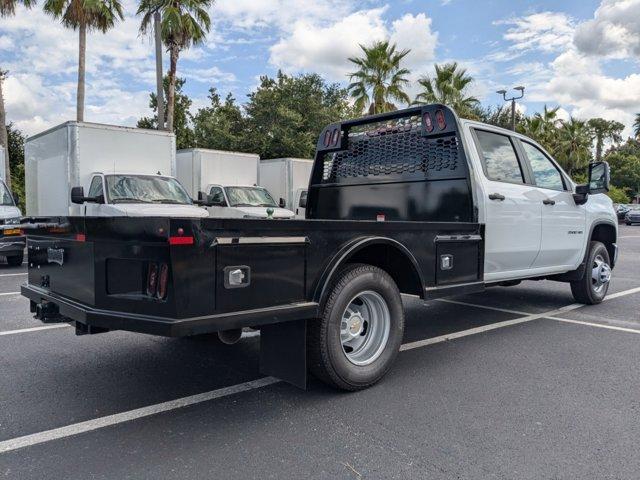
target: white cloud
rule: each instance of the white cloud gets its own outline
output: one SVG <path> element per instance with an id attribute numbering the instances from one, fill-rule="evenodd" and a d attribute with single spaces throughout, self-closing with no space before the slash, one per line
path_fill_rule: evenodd
<path id="1" fill-rule="evenodd" d="M 574 41 L 577 48 L 583 53 L 612 58 L 624 58 L 635 55 L 640 58 L 640 0 L 604 0 L 594 14 L 594 19 L 583 23 L 576 29 Z"/>
<path id="2" fill-rule="evenodd" d="M 212 83 L 230 83 L 236 81 L 235 75 L 231 73 L 222 71 L 221 69 L 216 66 L 208 68 L 190 68 L 184 69 L 181 76 L 198 82 L 211 84 Z"/>
<path id="3" fill-rule="evenodd" d="M 407 14 L 389 24 L 383 18 L 386 7 L 355 12 L 331 24 L 316 24 L 311 20 L 305 19 L 295 22 L 290 32 L 285 32 L 284 36 L 270 49 L 270 63 L 276 67 L 288 72 L 314 71 L 324 74 L 333 80 L 344 81 L 353 67 L 347 58 L 357 56 L 361 53 L 359 45 L 367 45 L 375 41 L 390 39 L 401 50 L 406 48 L 412 50 L 406 58 L 405 65 L 415 71 L 426 67 L 434 58 L 438 34 L 431 31 L 431 19 L 424 14 L 413 15 Z"/>
<path id="4" fill-rule="evenodd" d="M 512 25 L 504 35 L 504 39 L 511 43 L 509 50 L 516 53 L 521 53 L 532 50 L 536 50 L 544 52 L 552 52 L 564 50 L 572 41 L 574 29 L 573 20 L 567 14 L 549 11 L 527 15 L 523 17 L 512 18 L 495 22 L 496 25 Z M 505 56 L 506 61 L 512 56 Z"/>

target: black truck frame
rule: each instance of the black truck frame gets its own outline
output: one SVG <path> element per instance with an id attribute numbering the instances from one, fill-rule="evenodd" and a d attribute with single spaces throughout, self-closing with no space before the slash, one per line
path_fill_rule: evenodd
<path id="1" fill-rule="evenodd" d="M 261 371 L 305 388 L 310 344 L 319 340 L 310 333 L 326 312 L 328 300 L 348 265 L 367 265 L 389 276 L 400 292 L 427 299 L 483 289 L 484 226 L 478 223 L 464 142 L 454 113 L 443 105 L 430 105 L 328 125 L 320 136 L 309 188 L 306 220 L 198 219 L 170 218 L 102 218 L 68 217 L 53 219 L 35 219 L 27 226 L 28 278 L 21 293 L 30 299 L 32 311 L 44 322 L 73 322 L 79 335 L 121 330 L 174 337 L 233 331 L 246 327 L 261 329 Z"/>

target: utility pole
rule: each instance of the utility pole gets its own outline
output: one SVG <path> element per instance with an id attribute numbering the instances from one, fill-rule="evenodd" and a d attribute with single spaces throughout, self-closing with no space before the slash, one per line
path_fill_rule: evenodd
<path id="1" fill-rule="evenodd" d="M 513 89 L 520 91 L 520 95 L 516 97 L 507 98 L 506 96 L 507 90 L 499 90 L 495 93 L 502 95 L 505 102 L 511 101 L 511 129 L 515 132 L 515 113 L 516 101 L 524 97 L 524 93 L 525 87 L 523 86 L 518 86 Z"/>
<path id="2" fill-rule="evenodd" d="M 157 126 L 158 130 L 165 130 L 165 120 L 163 90 L 163 74 L 162 51 L 161 26 L 161 15 L 159 11 L 154 12 L 154 27 L 155 45 L 156 67 L 156 72 L 157 90 L 156 94 L 157 102 Z"/>

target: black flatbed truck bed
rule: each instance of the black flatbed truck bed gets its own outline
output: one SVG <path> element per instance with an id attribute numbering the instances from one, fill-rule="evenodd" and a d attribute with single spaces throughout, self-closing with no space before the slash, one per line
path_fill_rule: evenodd
<path id="1" fill-rule="evenodd" d="M 59 321 L 74 322 L 78 335 L 120 330 L 167 336 L 187 336 L 252 327 L 261 329 L 261 371 L 305 387 L 308 350 L 328 306 L 336 302 L 336 282 L 368 277 L 368 293 L 383 285 L 369 297 L 389 297 L 388 313 L 396 307 L 395 291 L 429 298 L 483 289 L 484 227 L 478 223 L 465 149 L 454 113 L 442 105 L 431 105 L 330 125 L 320 135 L 309 191 L 306 220 L 285 221 L 240 219 L 126 218 L 68 217 L 35 222 L 26 227 L 29 261 L 28 282 L 21 287 L 37 317 L 46 322 Z M 363 306 L 350 327 L 364 337 L 372 324 Z M 332 383 L 350 389 L 361 388 L 374 382 L 339 378 Z M 397 341 L 396 319 L 391 317 L 391 336 Z M 374 368 L 363 363 L 359 370 Z"/>

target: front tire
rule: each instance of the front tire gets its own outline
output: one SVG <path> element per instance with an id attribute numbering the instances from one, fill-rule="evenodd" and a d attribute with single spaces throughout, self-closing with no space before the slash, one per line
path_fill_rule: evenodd
<path id="1" fill-rule="evenodd" d="M 374 384 L 384 376 L 392 365 L 399 351 L 402 342 L 404 330 L 404 313 L 400 293 L 392 278 L 384 271 L 376 267 L 360 264 L 353 264 L 345 267 L 337 276 L 323 309 L 322 317 L 309 324 L 308 335 L 309 369 L 317 378 L 334 387 L 349 391 L 361 390 Z"/>
<path id="2" fill-rule="evenodd" d="M 605 246 L 601 242 L 591 241 L 589 247 L 589 254 L 587 258 L 587 265 L 582 279 L 571 283 L 571 290 L 575 300 L 580 303 L 591 305 L 602 303 L 608 291 L 611 275 L 610 259 L 609 254 Z"/>
<path id="3" fill-rule="evenodd" d="M 6 259 L 9 266 L 18 266 L 22 265 L 24 258 L 24 254 L 22 253 L 17 255 L 12 256 L 8 256 Z"/>

